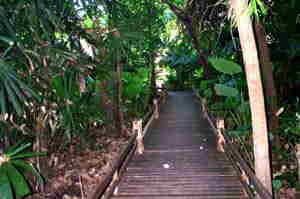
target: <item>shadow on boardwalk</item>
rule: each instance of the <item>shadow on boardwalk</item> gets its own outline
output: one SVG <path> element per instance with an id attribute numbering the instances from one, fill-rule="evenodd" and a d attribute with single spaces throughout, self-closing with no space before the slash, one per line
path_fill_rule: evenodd
<path id="1" fill-rule="evenodd" d="M 145 151 L 143 155 L 136 155 L 129 164 L 125 173 L 119 185 L 118 195 L 111 198 L 130 199 L 146 198 L 149 199 L 199 199 L 229 199 L 246 198 L 242 186 L 236 173 L 229 160 L 221 153 L 216 150 L 215 136 L 210 128 L 208 123 L 202 116 L 200 110 L 200 105 L 191 92 L 170 92 L 167 102 L 161 109 L 160 118 L 153 123 L 145 139 Z"/>

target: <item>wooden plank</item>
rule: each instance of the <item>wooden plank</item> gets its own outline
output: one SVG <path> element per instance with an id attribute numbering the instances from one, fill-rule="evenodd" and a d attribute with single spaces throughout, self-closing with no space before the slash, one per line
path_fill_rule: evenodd
<path id="1" fill-rule="evenodd" d="M 237 174 L 229 159 L 222 153 L 217 151 L 216 146 L 216 138 L 207 121 L 201 116 L 200 107 L 190 92 L 171 92 L 168 97 L 169 98 L 166 104 L 162 106 L 159 119 L 154 121 L 145 138 L 145 151 L 143 155 L 139 156 L 134 156 L 128 165 L 125 173 L 118 186 L 118 194 L 111 197 L 114 199 L 141 199 L 145 198 L 158 199 L 167 199 L 171 198 L 176 199 L 237 199 L 248 199 Z"/>

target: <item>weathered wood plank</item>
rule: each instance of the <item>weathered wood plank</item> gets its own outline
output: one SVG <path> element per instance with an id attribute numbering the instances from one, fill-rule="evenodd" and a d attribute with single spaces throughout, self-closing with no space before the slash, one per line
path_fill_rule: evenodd
<path id="1" fill-rule="evenodd" d="M 123 178 L 118 186 L 118 193 L 111 198 L 118 199 L 141 199 L 145 198 L 158 199 L 197 199 L 246 199 L 248 198 L 231 163 L 223 153 L 217 151 L 216 144 L 216 137 L 210 128 L 208 123 L 201 115 L 200 110 L 200 106 L 190 92 L 171 92 L 168 100 L 161 110 L 159 119 L 154 122 L 149 129 L 149 132 L 145 138 L 145 151 L 143 155 L 135 155 L 129 164 Z"/>

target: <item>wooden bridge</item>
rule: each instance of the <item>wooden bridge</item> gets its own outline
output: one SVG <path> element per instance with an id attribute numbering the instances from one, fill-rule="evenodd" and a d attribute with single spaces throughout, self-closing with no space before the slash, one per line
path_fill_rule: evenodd
<path id="1" fill-rule="evenodd" d="M 159 120 L 155 120 L 144 139 L 145 145 L 145 152 L 141 155 L 136 154 L 129 163 L 123 176 L 120 181 L 117 192 L 110 198 L 117 199 L 197 199 L 244 199 L 249 198 L 243 188 L 240 178 L 232 164 L 224 153 L 218 151 L 216 145 L 216 137 L 211 128 L 207 120 L 202 116 L 199 104 L 191 92 L 170 92 L 166 103 L 161 107 Z"/>

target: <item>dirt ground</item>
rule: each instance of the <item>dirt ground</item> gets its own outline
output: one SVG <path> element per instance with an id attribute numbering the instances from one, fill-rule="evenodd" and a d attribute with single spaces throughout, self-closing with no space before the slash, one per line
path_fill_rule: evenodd
<path id="1" fill-rule="evenodd" d="M 79 199 L 88 198 L 95 190 L 96 186 L 104 180 L 104 176 L 111 170 L 112 161 L 118 159 L 123 149 L 125 149 L 127 142 L 129 138 L 120 137 L 115 135 L 110 135 L 107 133 L 96 133 L 90 137 L 90 141 L 83 142 L 81 137 L 75 137 L 71 143 L 66 148 L 63 152 L 57 152 L 48 155 L 47 160 L 49 168 L 48 175 L 44 187 L 35 187 L 35 189 L 40 191 L 26 198 L 29 199 Z"/>

